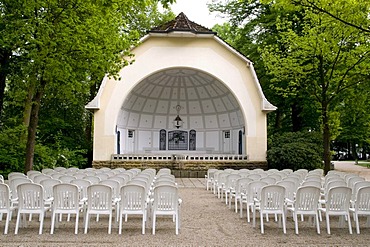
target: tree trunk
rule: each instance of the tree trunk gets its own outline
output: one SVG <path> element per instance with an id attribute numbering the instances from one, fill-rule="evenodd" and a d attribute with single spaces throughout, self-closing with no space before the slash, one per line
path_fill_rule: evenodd
<path id="1" fill-rule="evenodd" d="M 292 127 L 292 131 L 295 132 L 301 131 L 303 126 L 302 121 L 301 112 L 302 114 L 302 107 L 299 102 L 294 102 L 291 106 L 291 113 Z"/>
<path id="2" fill-rule="evenodd" d="M 33 169 L 33 163 L 34 155 L 36 140 L 36 135 L 39 118 L 39 114 L 41 103 L 42 98 L 44 93 L 44 90 L 46 83 L 42 78 L 41 81 L 40 86 L 36 89 L 36 93 L 33 100 L 31 110 L 30 120 L 28 128 L 27 142 L 26 149 L 25 171 L 25 173 Z"/>
<path id="3" fill-rule="evenodd" d="M 353 159 L 356 160 L 358 160 L 358 156 L 357 151 L 356 144 L 353 140 L 351 143 Z"/>
<path id="4" fill-rule="evenodd" d="M 330 133 L 329 122 L 328 111 L 328 107 L 326 103 L 323 103 L 322 106 L 322 111 L 323 131 L 323 137 L 324 157 L 324 173 L 327 174 L 331 169 L 331 162 L 330 143 Z"/>
<path id="5" fill-rule="evenodd" d="M 1 127 L 3 112 L 4 101 L 6 82 L 6 78 L 9 72 L 9 64 L 11 55 L 11 51 L 0 49 L 0 125 Z"/>

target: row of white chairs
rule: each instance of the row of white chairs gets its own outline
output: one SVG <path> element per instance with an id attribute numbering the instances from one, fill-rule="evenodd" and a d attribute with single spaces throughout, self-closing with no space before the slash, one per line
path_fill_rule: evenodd
<path id="1" fill-rule="evenodd" d="M 313 171 L 301 170 L 295 172 L 291 171 L 262 171 L 259 169 L 256 171 L 246 171 L 222 170 L 210 169 L 205 177 L 207 190 L 213 186 L 213 193 L 217 193 L 218 197 L 222 199 L 224 192 L 230 208 L 234 198 L 235 209 L 235 213 L 239 204 L 240 216 L 242 219 L 243 205 L 246 205 L 247 211 L 247 219 L 250 223 L 250 211 L 253 211 L 253 226 L 255 226 L 255 212 L 260 210 L 261 228 L 263 234 L 263 219 L 262 215 L 275 214 L 281 214 L 283 219 L 283 225 L 284 233 L 286 232 L 285 223 L 286 211 L 292 212 L 296 234 L 298 234 L 298 224 L 297 215 L 301 215 L 301 220 L 303 220 L 303 215 L 314 215 L 318 232 L 320 234 L 319 223 L 322 219 L 321 215 L 323 212 L 326 216 L 327 233 L 330 234 L 330 215 L 343 215 L 347 221 L 349 226 L 349 231 L 352 235 L 350 212 L 352 212 L 356 226 L 356 232 L 360 234 L 359 221 L 359 215 L 366 215 L 370 220 L 370 183 L 357 175 L 333 171 L 324 177 L 322 169 L 317 169 Z M 254 176 L 257 174 L 261 176 Z"/>
<path id="2" fill-rule="evenodd" d="M 98 219 L 100 214 L 108 214 L 109 222 L 108 233 L 111 233 L 112 218 L 112 214 L 115 209 L 116 213 L 116 219 L 119 223 L 119 232 L 121 235 L 122 229 L 122 216 L 125 215 L 125 222 L 129 214 L 143 214 L 143 224 L 142 233 L 145 234 L 145 223 L 147 220 L 148 211 L 150 208 L 153 225 L 152 230 L 155 235 L 155 223 L 157 215 L 173 215 L 173 218 L 176 223 L 176 234 L 178 234 L 179 224 L 179 206 L 181 202 L 178 192 L 174 177 L 169 169 L 160 169 L 156 175 L 154 168 L 142 171 L 137 169 L 132 177 L 118 181 L 111 177 L 96 183 L 87 180 L 74 178 L 74 180 L 62 182 L 58 180 L 49 177 L 39 183 L 35 183 L 30 179 L 23 175 L 24 182 L 16 185 L 16 196 L 11 197 L 12 192 L 8 185 L 4 184 L 0 184 L 0 213 L 7 213 L 7 217 L 4 232 L 7 235 L 9 222 L 11 219 L 11 214 L 14 210 L 18 210 L 15 233 L 17 234 L 20 223 L 21 214 L 40 214 L 40 224 L 39 235 L 42 231 L 43 219 L 46 211 L 50 209 L 52 213 L 51 233 L 53 233 L 55 224 L 56 215 L 59 214 L 59 220 L 62 220 L 62 214 L 68 214 L 68 220 L 71 213 L 76 215 L 76 221 L 75 232 L 77 235 L 79 213 L 82 209 L 84 213 L 85 234 L 87 231 L 89 223 L 90 215 L 96 214 Z M 9 176 L 10 182 L 14 180 L 20 179 L 20 174 L 15 176 Z M 126 173 L 127 171 L 121 170 L 117 175 Z M 26 225 L 25 216 L 22 224 Z M 85 184 L 77 183 L 83 181 L 87 182 Z M 29 204 L 30 199 L 35 203 Z M 80 170 L 76 170 L 73 172 L 80 172 Z M 46 171 L 50 174 L 50 170 Z M 61 171 L 53 171 L 58 173 Z"/>

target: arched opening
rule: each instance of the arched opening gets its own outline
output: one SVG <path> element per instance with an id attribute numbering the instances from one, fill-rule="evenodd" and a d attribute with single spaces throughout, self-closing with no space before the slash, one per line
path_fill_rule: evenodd
<path id="1" fill-rule="evenodd" d="M 179 150 L 184 152 L 203 153 L 214 153 L 245 154 L 245 150 L 240 150 L 240 141 L 239 132 L 246 124 L 238 102 L 232 92 L 218 79 L 200 70 L 180 67 L 163 70 L 149 76 L 137 84 L 124 101 L 117 119 L 117 128 L 120 133 L 120 150 L 116 150 L 116 153 L 158 153 Z M 133 143 L 132 136 L 134 132 L 136 136 Z M 229 142 L 226 147 L 225 141 Z"/>

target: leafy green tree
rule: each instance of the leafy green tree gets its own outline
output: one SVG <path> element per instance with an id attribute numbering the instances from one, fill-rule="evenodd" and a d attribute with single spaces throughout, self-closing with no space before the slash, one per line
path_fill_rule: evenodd
<path id="1" fill-rule="evenodd" d="M 65 1 L 50 0 L 46 1 L 38 1 L 6 0 L 0 2 L 0 12 L 3 18 L 0 22 L 2 41 L 0 45 L 0 76 L 3 83 L 0 89 L 4 88 L 1 99 L 8 99 L 2 106 L 0 110 L 3 114 L 3 106 L 7 106 L 7 123 L 17 115 L 17 109 L 22 108 L 23 116 L 23 122 L 27 128 L 26 141 L 25 171 L 32 169 L 35 157 L 45 157 L 44 153 L 53 150 L 47 146 L 36 145 L 36 141 L 42 142 L 48 145 L 62 145 L 67 147 L 59 150 L 67 150 L 71 143 L 77 143 L 71 140 L 81 136 L 81 128 L 73 129 L 73 124 L 84 122 L 80 126 L 88 125 L 82 116 L 88 116 L 82 107 L 89 101 L 90 94 L 95 95 L 96 89 L 105 74 L 115 75 L 119 69 L 133 61 L 130 55 L 130 48 L 137 43 L 146 26 L 168 16 L 168 12 L 162 16 L 157 10 L 157 3 L 168 4 L 174 0 L 160 0 L 142 1 L 124 0 L 112 2 L 90 0 L 80 1 L 69 0 Z M 54 108 L 65 112 L 65 116 L 60 118 L 47 116 L 51 113 L 54 100 L 60 104 L 54 104 Z M 7 69 L 13 64 L 18 66 L 22 76 L 17 75 L 14 70 Z M 18 58 L 18 62 L 9 63 L 8 59 L 13 57 Z M 48 129 L 40 134 L 39 125 Z M 48 121 L 39 121 L 39 117 L 46 119 L 50 117 Z M 79 109 L 71 111 L 71 106 Z M 35 147 L 41 150 L 35 153 Z M 45 115 L 40 114 L 44 109 Z M 72 119 L 71 113 L 75 114 Z M 80 118 L 75 117 L 80 114 Z"/>
<path id="2" fill-rule="evenodd" d="M 331 158 L 330 145 L 332 138 L 331 134 L 333 130 L 330 127 L 330 114 L 338 100 L 339 96 L 346 93 L 348 89 L 360 83 L 364 83 L 369 70 L 370 49 L 366 33 L 362 32 L 355 28 L 334 20 L 323 13 L 312 12 L 308 9 L 300 6 L 289 5 L 285 0 L 280 1 L 276 1 L 276 7 L 295 8 L 302 9 L 306 15 L 304 16 L 305 24 L 301 34 L 294 31 L 294 22 L 281 21 L 278 19 L 280 41 L 285 49 L 281 51 L 281 46 L 272 45 L 262 48 L 264 60 L 270 74 L 274 76 L 273 82 L 284 80 L 306 92 L 320 105 L 322 126 L 324 154 L 325 172 L 329 172 Z M 342 11 L 348 10 L 348 15 L 355 10 L 351 9 L 343 9 Z M 357 12 L 362 9 L 356 9 Z"/>

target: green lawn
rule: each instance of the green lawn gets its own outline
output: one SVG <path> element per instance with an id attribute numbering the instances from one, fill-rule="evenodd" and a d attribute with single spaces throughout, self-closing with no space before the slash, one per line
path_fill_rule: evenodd
<path id="1" fill-rule="evenodd" d="M 357 165 L 365 167 L 370 168 L 370 162 L 364 161 L 359 161 Z"/>

